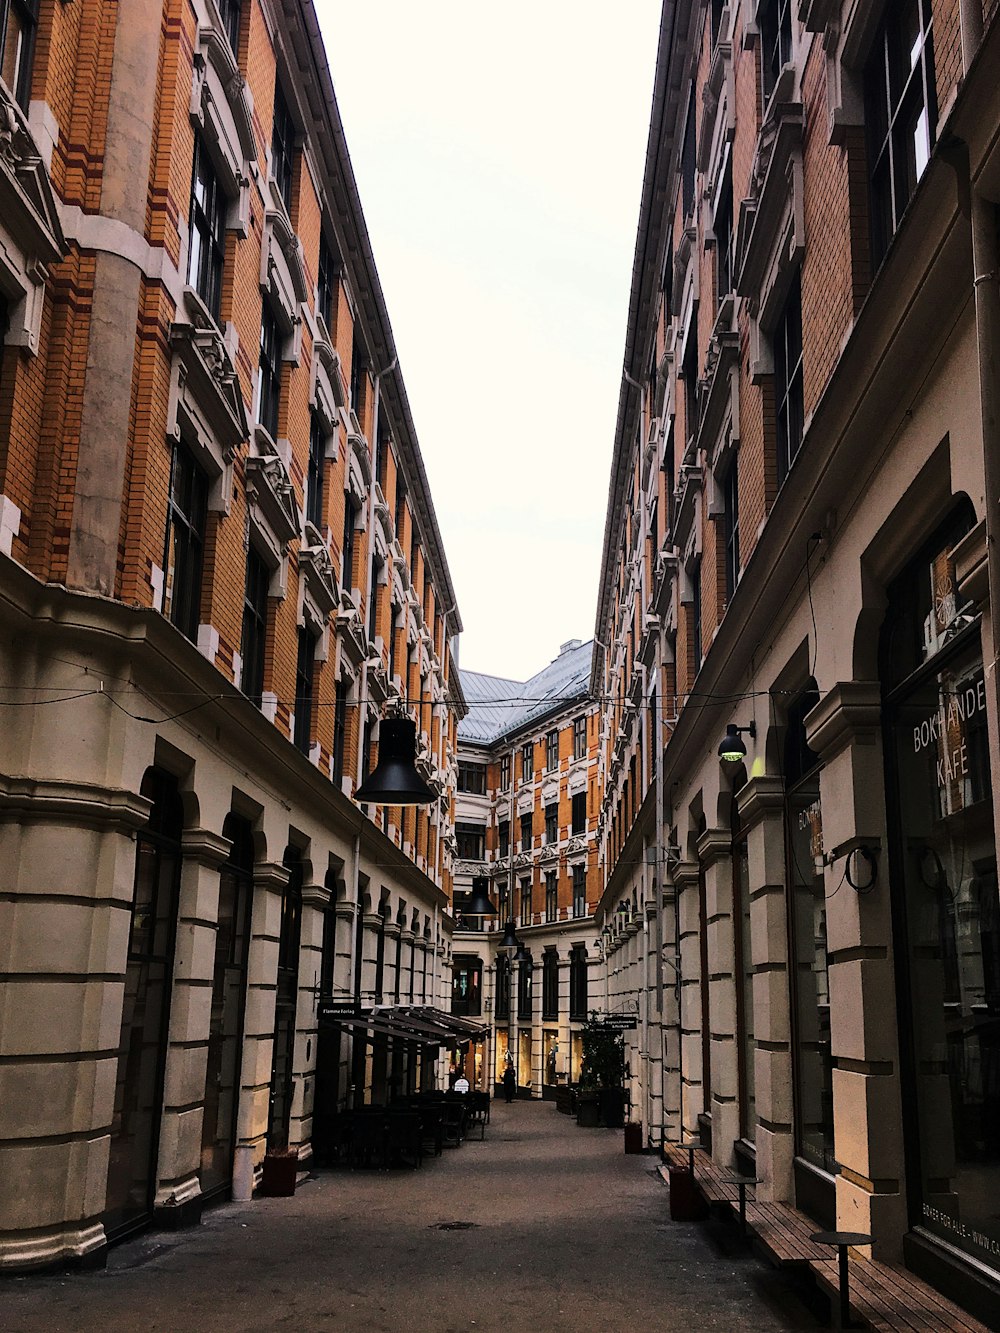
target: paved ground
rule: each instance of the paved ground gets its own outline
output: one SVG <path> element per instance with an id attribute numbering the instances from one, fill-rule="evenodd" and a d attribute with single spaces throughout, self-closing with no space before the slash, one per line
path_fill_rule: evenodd
<path id="1" fill-rule="evenodd" d="M 199 1228 L 183 1233 L 152 1234 L 113 1251 L 106 1272 L 0 1281 L 0 1328 L 6 1333 L 112 1333 L 113 1329 L 197 1333 L 219 1330 L 365 1333 L 521 1333 L 615 1333 L 619 1330 L 747 1330 L 816 1329 L 817 1321 L 785 1280 L 706 1227 L 670 1222 L 666 1190 L 650 1156 L 624 1156 L 622 1132 L 581 1129 L 547 1103 L 495 1104 L 485 1143 L 474 1140 L 427 1161 L 421 1170 L 383 1173 L 325 1171 L 301 1187 L 294 1198 L 223 1206 L 208 1213 Z"/>

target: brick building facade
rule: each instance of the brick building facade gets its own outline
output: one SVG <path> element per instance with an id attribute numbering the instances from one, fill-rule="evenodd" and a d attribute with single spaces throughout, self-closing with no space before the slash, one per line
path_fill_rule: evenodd
<path id="1" fill-rule="evenodd" d="M 1000 1173 L 1000 988 L 995 824 L 998 792 L 997 633 L 1000 346 L 997 239 L 1000 192 L 1000 26 L 993 3 L 905 0 L 898 3 L 713 2 L 664 5 L 636 252 L 598 606 L 592 694 L 602 698 L 599 846 L 603 891 L 597 914 L 612 1008 L 640 1007 L 630 1058 L 634 1097 L 651 1144 L 698 1135 L 723 1167 L 741 1166 L 759 1179 L 758 1199 L 791 1202 L 818 1223 L 873 1234 L 875 1257 L 903 1261 L 992 1324 L 1000 1306 L 1000 1232 L 992 1205 Z"/>
<path id="2" fill-rule="evenodd" d="M 591 984 L 595 960 L 593 914 L 599 893 L 595 838 L 597 811 L 597 707 L 588 694 L 592 645 L 570 640 L 551 664 L 523 683 L 464 670 L 460 673 L 469 711 L 458 726 L 456 813 L 455 930 L 453 941 L 453 1012 L 493 1017 L 493 1043 L 473 1049 L 469 1074 L 484 1089 L 501 1082 L 509 1050 L 521 1095 L 554 1097 L 556 1087 L 578 1080 L 582 1053 L 580 1031 L 589 1011 L 601 1003 Z M 461 915 L 475 877 L 486 877 L 496 916 L 479 919 Z M 514 962 L 501 943 L 501 932 L 510 921 L 528 956 Z"/>
<path id="3" fill-rule="evenodd" d="M 214 1194 L 249 1197 L 265 1151 L 311 1155 L 319 1044 L 326 1043 L 325 1095 L 336 1105 L 382 1092 L 390 1074 L 411 1087 L 436 1075 L 415 1042 L 379 1045 L 319 1030 L 320 999 L 447 1005 L 455 730 L 464 707 L 450 652 L 460 620 L 311 0 L 41 1 L 0 3 L 3 45 L 0 132 L 0 679 L 5 724 L 0 742 L 0 972 L 0 1267 L 88 1258 L 154 1215 L 191 1216 Z M 379 718 L 410 715 L 418 727 L 418 767 L 436 792 L 433 804 L 415 809 L 360 807 L 353 794 L 377 759 Z"/>

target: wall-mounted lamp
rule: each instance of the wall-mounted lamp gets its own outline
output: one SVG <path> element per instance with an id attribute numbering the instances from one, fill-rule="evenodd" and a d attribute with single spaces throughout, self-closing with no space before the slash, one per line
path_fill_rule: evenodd
<path id="1" fill-rule="evenodd" d="M 718 753 L 721 760 L 728 763 L 740 763 L 745 757 L 747 752 L 745 743 L 741 740 L 741 734 L 748 734 L 752 739 L 756 739 L 756 729 L 755 724 L 752 720 L 747 726 L 739 726 L 735 724 L 728 724 L 725 737 L 719 746 Z"/>

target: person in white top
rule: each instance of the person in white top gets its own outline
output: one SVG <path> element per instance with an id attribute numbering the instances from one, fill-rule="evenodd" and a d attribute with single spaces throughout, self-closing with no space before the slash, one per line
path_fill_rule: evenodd
<path id="1" fill-rule="evenodd" d="M 470 1084 L 464 1072 L 459 1075 L 454 1084 L 454 1091 L 461 1093 L 466 1093 L 470 1091 Z"/>

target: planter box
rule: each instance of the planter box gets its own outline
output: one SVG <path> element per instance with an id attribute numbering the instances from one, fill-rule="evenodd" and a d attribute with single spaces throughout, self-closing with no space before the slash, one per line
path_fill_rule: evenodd
<path id="1" fill-rule="evenodd" d="M 577 1124 L 582 1127 L 598 1127 L 600 1123 L 600 1112 L 599 1097 L 597 1091 L 585 1091 L 577 1093 Z"/>
<path id="2" fill-rule="evenodd" d="M 260 1192 L 264 1197 L 289 1197 L 295 1194 L 298 1169 L 298 1157 L 295 1152 L 278 1154 L 268 1154 L 263 1158 Z"/>
<path id="3" fill-rule="evenodd" d="M 669 1167 L 669 1199 L 670 1215 L 673 1220 L 693 1221 L 702 1219 L 707 1211 L 692 1174 L 689 1168 Z"/>
<path id="4" fill-rule="evenodd" d="M 642 1127 L 641 1122 L 629 1122 L 624 1125 L 624 1150 L 626 1154 L 641 1154 L 643 1150 Z"/>

